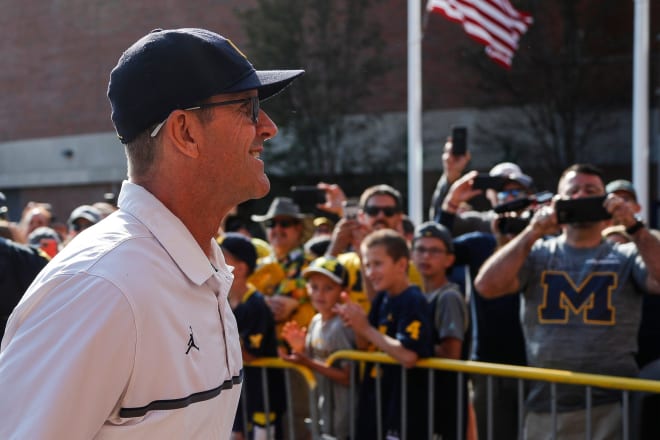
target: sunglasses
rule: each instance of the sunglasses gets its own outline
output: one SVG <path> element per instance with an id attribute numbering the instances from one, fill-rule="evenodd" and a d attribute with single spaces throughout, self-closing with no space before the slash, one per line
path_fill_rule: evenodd
<path id="1" fill-rule="evenodd" d="M 497 193 L 497 199 L 500 201 L 507 199 L 508 197 L 512 197 L 517 198 L 521 196 L 526 194 L 526 191 L 519 189 L 510 189 L 512 190 L 507 190 L 501 191 Z"/>
<path id="2" fill-rule="evenodd" d="M 260 102 L 258 96 L 254 96 L 236 100 L 206 103 L 191 107 L 185 108 L 182 110 L 189 111 L 215 107 L 224 106 L 242 103 L 250 102 L 251 106 L 251 119 L 254 124 L 257 124 L 260 111 Z M 150 135 L 152 138 L 156 136 L 167 120 L 167 118 L 159 123 L 153 130 Z"/>
<path id="3" fill-rule="evenodd" d="M 363 210 L 368 216 L 373 217 L 377 216 L 380 211 L 387 217 L 391 217 L 401 211 L 396 207 L 388 206 L 390 207 L 372 206 L 366 206 Z"/>
<path id="4" fill-rule="evenodd" d="M 286 228 L 299 224 L 299 221 L 291 219 L 269 219 L 264 222 L 264 223 L 267 228 L 273 228 L 278 225 L 283 228 Z"/>

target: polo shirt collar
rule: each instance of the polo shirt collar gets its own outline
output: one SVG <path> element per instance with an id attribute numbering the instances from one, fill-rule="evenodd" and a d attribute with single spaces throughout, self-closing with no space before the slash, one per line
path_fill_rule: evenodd
<path id="1" fill-rule="evenodd" d="M 190 232 L 180 220 L 152 194 L 143 187 L 134 183 L 124 181 L 118 199 L 118 204 L 121 210 L 130 214 L 145 225 L 170 256 L 185 275 L 196 285 L 202 285 L 216 273 L 208 258 L 199 246 Z M 223 257 L 218 245 L 214 251 L 213 264 L 221 270 L 226 271 Z"/>

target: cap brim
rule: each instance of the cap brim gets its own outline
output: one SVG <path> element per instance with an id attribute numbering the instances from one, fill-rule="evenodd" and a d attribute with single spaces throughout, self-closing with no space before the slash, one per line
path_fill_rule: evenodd
<path id="1" fill-rule="evenodd" d="M 317 273 L 322 274 L 326 276 L 338 284 L 343 285 L 343 280 L 335 274 L 323 268 L 319 267 L 309 267 L 304 269 L 302 273 L 303 277 L 306 278 L 312 273 Z"/>
<path id="2" fill-rule="evenodd" d="M 257 89 L 260 100 L 263 101 L 279 93 L 291 84 L 293 80 L 305 73 L 304 70 L 267 70 L 263 71 L 254 71 L 249 75 L 234 85 L 229 89 L 222 93 L 231 93 L 244 91 L 248 90 Z"/>
<path id="3" fill-rule="evenodd" d="M 271 215 L 270 214 L 260 215 L 251 215 L 251 220 L 259 223 L 264 222 L 271 219 L 275 217 L 288 217 L 295 218 L 299 220 L 305 220 L 308 216 L 304 214 L 283 214 L 279 214 Z"/>
<path id="4" fill-rule="evenodd" d="M 98 219 L 88 214 L 81 214 L 69 220 L 69 224 L 73 224 L 76 220 L 83 219 L 87 220 L 92 223 L 97 223 Z"/>
<path id="5" fill-rule="evenodd" d="M 525 174 L 512 174 L 510 175 L 505 177 L 510 180 L 513 181 L 517 182 L 522 185 L 528 188 L 532 186 L 533 180 L 531 177 Z"/>

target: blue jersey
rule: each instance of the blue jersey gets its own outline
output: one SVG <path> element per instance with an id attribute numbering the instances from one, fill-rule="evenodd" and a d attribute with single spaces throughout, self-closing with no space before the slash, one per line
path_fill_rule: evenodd
<path id="1" fill-rule="evenodd" d="M 275 323 L 272 312 L 266 303 L 263 295 L 254 288 L 250 288 L 245 294 L 241 302 L 233 311 L 236 319 L 242 346 L 246 351 L 252 355 L 259 357 L 277 357 L 277 343 L 275 331 Z"/>
<path id="2" fill-rule="evenodd" d="M 429 318 L 430 317 L 429 306 L 425 297 L 417 286 L 411 286 L 399 295 L 391 296 L 386 292 L 380 292 L 374 299 L 369 315 L 369 322 L 382 333 L 399 340 L 404 347 L 415 352 L 422 358 L 432 356 L 432 325 Z"/>
<path id="3" fill-rule="evenodd" d="M 277 357 L 277 343 L 274 318 L 271 311 L 266 302 L 264 296 L 252 286 L 244 295 L 240 304 L 233 310 L 236 320 L 242 348 L 255 357 Z M 265 410 L 265 403 L 263 399 L 263 391 L 261 369 L 256 367 L 245 367 L 245 392 L 247 396 L 248 410 L 249 416 L 252 422 L 262 425 L 266 423 L 263 414 Z M 281 414 L 286 406 L 283 371 L 275 369 L 268 369 L 268 375 L 270 411 Z M 234 431 L 243 431 L 242 411 L 243 399 L 242 396 L 234 426 Z M 276 421 L 271 416 L 271 422 Z"/>
<path id="4" fill-rule="evenodd" d="M 369 322 L 382 333 L 400 341 L 404 347 L 417 353 L 420 358 L 431 357 L 433 352 L 433 330 L 429 305 L 424 295 L 417 286 L 411 286 L 398 295 L 392 296 L 385 292 L 378 293 L 373 302 L 369 315 Z M 375 379 L 379 376 L 381 380 L 381 402 L 383 410 L 384 432 L 401 433 L 401 375 L 402 367 L 398 365 L 381 365 L 379 369 L 372 365 L 368 365 L 360 392 L 359 425 L 357 438 L 366 439 L 375 438 L 377 432 L 375 428 Z M 428 391 L 426 370 L 413 368 L 406 370 L 407 380 L 407 392 L 408 438 L 427 438 L 427 405 Z"/>

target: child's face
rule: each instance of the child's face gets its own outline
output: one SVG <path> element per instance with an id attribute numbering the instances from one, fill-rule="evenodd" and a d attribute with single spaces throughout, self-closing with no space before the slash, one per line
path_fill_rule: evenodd
<path id="1" fill-rule="evenodd" d="M 402 281 L 406 279 L 407 273 L 408 262 L 406 258 L 402 258 L 396 261 L 392 257 L 387 254 L 385 246 L 381 245 L 376 245 L 368 248 L 362 254 L 362 263 L 366 276 L 373 286 L 376 292 L 385 291 L 383 290 L 391 291 L 401 285 Z"/>
<path id="2" fill-rule="evenodd" d="M 307 278 L 307 287 L 313 307 L 321 314 L 327 314 L 331 312 L 333 307 L 339 301 L 341 293 L 343 289 L 341 285 L 332 280 L 326 275 L 319 273 L 310 273 Z"/>
<path id="3" fill-rule="evenodd" d="M 421 237 L 416 240 L 413 249 L 412 255 L 413 261 L 418 270 L 423 277 L 428 277 L 444 275 L 449 267 L 453 264 L 454 256 L 448 253 L 444 242 L 440 239 L 433 237 Z"/>
<path id="4" fill-rule="evenodd" d="M 241 275 L 239 276 L 243 276 L 244 266 L 245 266 L 241 260 L 237 258 L 227 251 L 223 251 L 224 258 L 227 265 L 234 267 L 233 273 L 235 277 Z"/>

